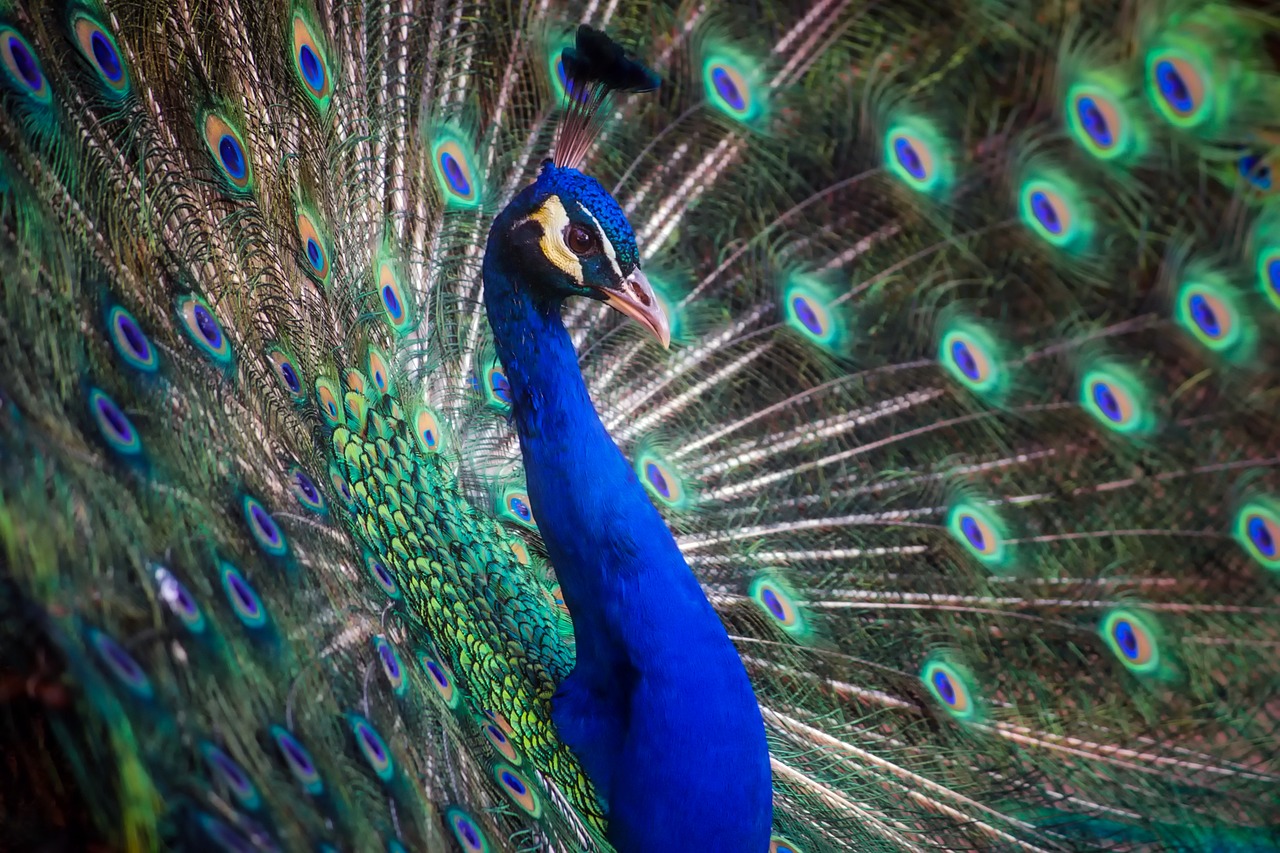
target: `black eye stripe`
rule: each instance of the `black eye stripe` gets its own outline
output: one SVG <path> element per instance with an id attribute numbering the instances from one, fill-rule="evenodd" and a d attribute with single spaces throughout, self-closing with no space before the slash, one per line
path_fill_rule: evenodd
<path id="1" fill-rule="evenodd" d="M 511 233 L 512 241 L 518 243 L 536 243 L 543 235 L 543 228 L 541 224 L 531 219 L 527 219 L 517 225 Z"/>

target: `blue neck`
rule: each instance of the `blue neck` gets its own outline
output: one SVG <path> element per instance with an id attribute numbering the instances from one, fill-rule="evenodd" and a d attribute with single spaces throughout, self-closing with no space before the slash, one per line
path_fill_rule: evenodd
<path id="1" fill-rule="evenodd" d="M 619 853 L 667 848 L 672 839 L 684 839 L 705 850 L 764 853 L 768 846 L 772 799 L 770 766 L 761 713 L 740 658 L 662 519 L 624 456 L 607 433 L 590 400 L 571 341 L 560 318 L 560 300 L 534 297 L 528 270 L 517 269 L 500 242 L 511 208 L 496 221 L 484 259 L 485 302 L 499 357 L 509 382 L 531 506 L 573 620 L 577 658 L 573 672 L 559 685 L 550 706 L 560 739 L 575 753 L 608 809 L 609 841 Z"/>
<path id="2" fill-rule="evenodd" d="M 514 420 L 520 440 L 532 509 L 555 566 L 567 604 L 573 616 L 581 650 L 585 639 L 595 648 L 606 634 L 612 643 L 625 639 L 615 626 L 602 625 L 596 617 L 613 609 L 606 604 L 623 583 L 696 584 L 661 516 L 653 506 L 633 470 L 600 422 L 583 379 L 573 345 L 560 317 L 560 299 L 538 299 L 492 250 L 485 257 L 485 299 L 498 353 L 511 389 Z M 612 615 L 625 620 L 628 615 L 617 611 Z M 635 559 L 642 552 L 648 559 Z"/>

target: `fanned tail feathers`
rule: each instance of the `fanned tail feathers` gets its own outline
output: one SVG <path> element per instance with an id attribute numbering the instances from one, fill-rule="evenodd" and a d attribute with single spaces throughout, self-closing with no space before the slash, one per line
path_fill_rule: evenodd
<path id="1" fill-rule="evenodd" d="M 604 808 L 550 721 L 548 700 L 573 663 L 571 625 L 524 494 L 508 391 L 480 301 L 480 251 L 491 220 L 552 150 L 568 91 L 561 54 L 584 21 L 639 49 L 664 80 L 657 94 L 615 102 L 580 157 L 631 217 L 648 275 L 671 314 L 672 348 L 665 352 L 598 302 L 572 302 L 564 313 L 598 411 L 668 523 L 747 663 L 769 728 L 775 784 L 775 850 L 1263 850 L 1280 848 L 1280 556 L 1276 334 L 1280 327 L 1280 227 L 1271 186 L 1280 86 L 1270 54 L 1278 13 L 1270 5 L 1106 0 L 769 4 L 386 2 L 0 3 L 0 542 L 1 700 L 47 785 L 30 786 L 49 824 L 74 823 L 69 788 L 112 849 L 603 850 Z"/>

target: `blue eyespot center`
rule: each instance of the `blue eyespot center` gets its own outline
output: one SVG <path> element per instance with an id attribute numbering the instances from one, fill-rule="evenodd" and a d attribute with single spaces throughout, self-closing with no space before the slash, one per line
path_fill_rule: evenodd
<path id="1" fill-rule="evenodd" d="M 300 47 L 298 59 L 306 83 L 313 89 L 319 90 L 323 88 L 325 81 L 324 71 L 317 55 L 311 46 L 305 44 Z"/>
<path id="2" fill-rule="evenodd" d="M 1161 95 L 1169 106 L 1179 113 L 1185 114 L 1191 112 L 1194 107 L 1190 91 L 1182 76 L 1172 62 L 1168 60 L 1158 62 L 1155 69 L 1157 86 Z"/>
<path id="3" fill-rule="evenodd" d="M 379 655 L 385 670 L 391 679 L 397 679 L 400 675 L 400 670 L 399 663 L 393 649 L 388 645 L 384 644 L 379 647 Z"/>
<path id="4" fill-rule="evenodd" d="M 1222 332 L 1221 324 L 1212 307 L 1202 294 L 1193 294 L 1189 301 L 1189 306 L 1192 317 L 1197 326 L 1208 336 L 1213 338 L 1219 337 Z"/>
<path id="5" fill-rule="evenodd" d="M 95 60 L 104 75 L 113 82 L 119 82 L 123 75 L 123 69 L 116 51 L 114 47 L 103 33 L 96 31 L 90 37 L 91 49 Z"/>
<path id="6" fill-rule="evenodd" d="M 215 765 L 217 771 L 234 787 L 238 789 L 245 789 L 250 785 L 249 781 L 238 765 L 234 762 L 220 750 L 210 750 L 209 755 L 211 763 Z"/>
<path id="7" fill-rule="evenodd" d="M 218 149 L 222 163 L 228 174 L 235 180 L 243 179 L 246 174 L 246 166 L 240 144 L 231 134 L 225 134 L 220 137 Z"/>
<path id="8" fill-rule="evenodd" d="M 193 615 L 197 609 L 196 603 L 185 588 L 175 582 L 174 593 L 171 602 L 177 610 L 188 615 Z"/>
<path id="9" fill-rule="evenodd" d="M 1135 632 L 1130 622 L 1122 619 L 1117 621 L 1113 629 L 1113 635 L 1123 655 L 1130 660 L 1134 660 L 1140 655 L 1139 643 Z"/>
<path id="10" fill-rule="evenodd" d="M 455 820 L 455 826 L 466 842 L 470 847 L 477 848 L 481 847 L 481 840 L 475 828 L 469 820 L 460 817 Z"/>
<path id="11" fill-rule="evenodd" d="M 204 628 L 203 616 L 195 599 L 184 585 L 165 568 L 161 566 L 155 566 L 154 571 L 161 601 L 168 607 L 172 614 L 184 623 L 185 627 L 196 633 L 202 632 Z"/>
<path id="12" fill-rule="evenodd" d="M 255 593 L 237 573 L 230 573 L 227 577 L 228 586 L 240 610 L 252 617 L 259 613 L 259 603 Z"/>
<path id="13" fill-rule="evenodd" d="M 32 90 L 40 89 L 43 83 L 43 76 L 33 55 L 21 39 L 15 36 L 9 36 L 8 46 L 15 65 L 20 75 Z"/>
<path id="14" fill-rule="evenodd" d="M 512 510 L 518 517 L 525 521 L 531 520 L 531 512 L 526 503 L 519 498 L 511 498 L 509 503 Z"/>
<path id="15" fill-rule="evenodd" d="M 495 397 L 501 402 L 506 403 L 510 403 L 510 386 L 508 380 L 502 372 L 498 371 L 494 371 L 491 378 L 491 387 Z"/>
<path id="16" fill-rule="evenodd" d="M 129 443 L 132 439 L 134 434 L 132 426 L 128 419 L 113 401 L 104 395 L 98 395 L 96 399 L 96 408 L 107 426 L 112 432 L 114 438 L 122 443 Z"/>
<path id="17" fill-rule="evenodd" d="M 934 673 L 932 678 L 933 684 L 939 695 L 947 705 L 954 705 L 957 700 L 957 694 L 951 679 L 945 672 L 939 670 Z"/>
<path id="18" fill-rule="evenodd" d="M 384 304 L 393 319 L 398 320 L 403 316 L 403 309 L 400 301 L 393 287 L 389 285 L 383 287 L 382 293 Z"/>
<path id="19" fill-rule="evenodd" d="M 792 306 L 796 317 L 807 330 L 816 335 L 821 335 L 823 331 L 821 324 L 814 310 L 804 296 L 795 296 L 792 301 Z"/>
<path id="20" fill-rule="evenodd" d="M 1107 419 L 1113 422 L 1119 423 L 1123 417 L 1118 400 L 1109 385 L 1103 382 L 1096 382 L 1093 386 L 1092 393 L 1093 399 L 1098 408 Z"/>
<path id="21" fill-rule="evenodd" d="M 722 67 L 718 66 L 712 69 L 712 82 L 717 92 L 734 111 L 741 111 L 745 109 L 745 101 L 738 87 L 727 70 Z"/>
<path id="22" fill-rule="evenodd" d="M 308 260 L 312 266 L 318 271 L 322 269 L 323 265 L 323 258 L 321 250 L 317 242 L 313 239 L 308 239 L 306 249 Z"/>
<path id="23" fill-rule="evenodd" d="M 295 475 L 295 480 L 306 498 L 312 502 L 319 502 L 319 494 L 312 480 L 304 472 L 297 472 Z"/>
<path id="24" fill-rule="evenodd" d="M 1053 203 L 1043 191 L 1036 190 L 1031 196 L 1031 205 L 1033 214 L 1039 223 L 1051 234 L 1058 235 L 1062 233 L 1062 223 L 1057 210 Z"/>
<path id="25" fill-rule="evenodd" d="M 894 153 L 900 165 L 916 180 L 924 180 L 926 176 L 925 168 L 917 152 L 909 140 L 899 137 L 893 142 Z"/>
<path id="26" fill-rule="evenodd" d="M 150 356 L 150 346 L 147 339 L 132 318 L 120 311 L 116 317 L 116 325 L 122 337 L 132 354 L 140 361 L 147 361 Z"/>
<path id="27" fill-rule="evenodd" d="M 1246 522 L 1246 530 L 1250 540 L 1262 555 L 1269 559 L 1274 559 L 1277 555 L 1277 543 L 1265 519 L 1260 515 L 1251 515 Z"/>
<path id="28" fill-rule="evenodd" d="M 443 152 L 440 156 L 440 165 L 451 188 L 459 195 L 466 196 L 470 195 L 471 187 L 462 168 L 453 154 L 448 152 Z"/>
<path id="29" fill-rule="evenodd" d="M 969 348 L 963 341 L 954 341 L 951 350 L 952 357 L 956 365 L 967 378 L 976 381 L 980 378 L 978 365 Z"/>
<path id="30" fill-rule="evenodd" d="M 1238 162 L 1239 173 L 1255 187 L 1262 190 L 1269 190 L 1272 186 L 1272 171 L 1270 165 L 1259 156 L 1250 154 L 1242 157 Z"/>
<path id="31" fill-rule="evenodd" d="M 503 771 L 501 777 L 504 784 L 512 791 L 519 796 L 524 796 L 528 790 L 522 781 L 509 771 Z"/>
<path id="32" fill-rule="evenodd" d="M 261 803 L 254 784 L 237 763 L 219 748 L 211 744 L 207 744 L 201 749 L 212 774 L 226 784 L 241 805 L 255 812 Z"/>
<path id="33" fill-rule="evenodd" d="M 780 621 L 785 620 L 786 614 L 781 602 L 777 594 L 773 589 L 765 588 L 761 594 L 761 599 L 771 614 Z"/>
<path id="34" fill-rule="evenodd" d="M 980 551 L 985 549 L 986 545 L 985 537 L 978 522 L 971 515 L 963 515 L 960 521 L 960 527 L 968 542 L 976 549 Z"/>
<path id="35" fill-rule="evenodd" d="M 259 504 L 253 503 L 250 510 L 255 524 L 265 540 L 272 545 L 278 545 L 281 540 L 280 530 L 270 515 Z"/>
<path id="36" fill-rule="evenodd" d="M 650 462 L 646 465 L 645 474 L 650 483 L 654 488 L 663 498 L 671 498 L 671 490 L 666 478 L 660 468 L 654 462 Z"/>
<path id="37" fill-rule="evenodd" d="M 200 334 L 209 345 L 216 349 L 221 346 L 223 338 L 221 330 L 217 322 L 204 306 L 198 304 L 194 306 L 193 311 Z"/>
<path id="38" fill-rule="evenodd" d="M 448 679 L 438 664 L 433 661 L 429 661 L 425 664 L 429 672 L 438 685 L 442 687 L 448 687 L 449 683 Z"/>
<path id="39" fill-rule="evenodd" d="M 432 430 L 428 428 L 424 430 L 422 434 L 424 441 L 428 446 L 433 447 L 436 445 L 436 439 Z"/>
<path id="40" fill-rule="evenodd" d="M 296 372 L 291 364 L 287 362 L 282 362 L 280 366 L 280 373 L 290 391 L 296 393 L 300 392 L 301 388 L 301 384 Z"/>
<path id="41" fill-rule="evenodd" d="M 301 746 L 294 738 L 282 732 L 278 739 L 279 745 L 286 754 L 288 760 L 293 764 L 305 775 L 314 774 L 314 767 L 309 757 Z"/>
<path id="42" fill-rule="evenodd" d="M 361 739 L 366 749 L 376 762 L 380 763 L 386 760 L 386 753 L 379 739 L 375 733 L 365 725 L 361 725 L 358 730 Z"/>
<path id="43" fill-rule="evenodd" d="M 1093 98 L 1087 96 L 1079 98 L 1076 105 L 1077 113 L 1081 125 L 1088 135 L 1099 147 L 1108 148 L 1114 143 L 1113 134 L 1104 115 Z"/>
<path id="44" fill-rule="evenodd" d="M 124 680 L 133 684 L 147 684 L 147 677 L 139 665 L 124 647 L 108 636 L 100 632 L 93 632 L 93 643 L 103 661 Z"/>

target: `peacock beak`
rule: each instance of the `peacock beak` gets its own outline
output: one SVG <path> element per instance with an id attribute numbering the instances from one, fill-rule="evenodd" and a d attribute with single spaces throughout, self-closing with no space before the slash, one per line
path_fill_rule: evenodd
<path id="1" fill-rule="evenodd" d="M 666 349 L 670 346 L 670 325 L 667 315 L 647 278 L 640 269 L 636 268 L 631 275 L 616 288 L 601 289 L 605 302 L 615 309 L 638 322 L 652 333 Z"/>

